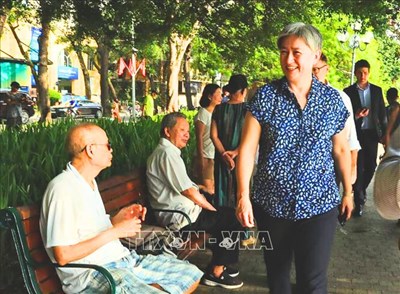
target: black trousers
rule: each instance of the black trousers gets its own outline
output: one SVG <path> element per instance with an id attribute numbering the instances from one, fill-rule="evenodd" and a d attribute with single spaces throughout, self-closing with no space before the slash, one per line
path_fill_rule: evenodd
<path id="1" fill-rule="evenodd" d="M 213 254 L 211 264 L 214 265 L 227 265 L 237 263 L 239 254 L 239 234 L 243 229 L 240 224 L 235 215 L 235 210 L 227 207 L 219 207 L 217 211 L 210 211 L 203 209 L 194 223 L 190 226 L 186 226 L 180 230 L 181 232 L 196 231 L 204 231 L 211 234 L 213 236 L 209 241 Z"/>
<path id="2" fill-rule="evenodd" d="M 378 138 L 375 130 L 365 130 L 360 132 L 358 138 L 362 149 L 358 151 L 357 168 L 357 177 L 356 181 L 353 185 L 354 195 L 354 200 L 356 205 L 364 205 L 366 201 L 366 190 L 372 179 L 377 165 L 376 163 L 377 157 L 378 142 Z"/>
<path id="3" fill-rule="evenodd" d="M 317 294 L 327 293 L 327 270 L 329 262 L 331 249 L 337 223 L 338 210 L 336 208 L 324 214 L 307 219 L 296 221 L 282 219 L 272 218 L 260 207 L 255 205 L 254 208 L 255 217 L 258 225 L 259 237 L 263 234 L 266 240 L 270 239 L 272 247 L 270 250 L 264 248 L 264 258 L 267 270 L 268 285 L 272 294 L 286 294 L 291 293 L 290 275 L 290 271 L 293 255 L 295 259 L 296 275 L 296 285 L 297 293 L 306 294 L 312 293 Z"/>

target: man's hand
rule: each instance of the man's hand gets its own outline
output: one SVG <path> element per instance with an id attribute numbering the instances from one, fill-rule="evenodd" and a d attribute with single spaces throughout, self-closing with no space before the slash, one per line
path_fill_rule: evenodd
<path id="1" fill-rule="evenodd" d="M 141 229 L 141 225 L 142 221 L 136 217 L 135 217 L 131 219 L 126 219 L 114 225 L 114 228 L 118 237 L 118 238 L 131 237 L 135 236 Z"/>
<path id="2" fill-rule="evenodd" d="M 362 118 L 368 116 L 369 112 L 369 108 L 365 107 L 358 109 L 355 114 L 356 119 Z"/>
<path id="3" fill-rule="evenodd" d="M 181 194 L 191 200 L 196 204 L 204 209 L 212 211 L 216 211 L 215 207 L 207 201 L 206 197 L 198 191 L 195 187 L 191 187 L 191 188 L 185 190 L 181 192 Z"/>
<path id="4" fill-rule="evenodd" d="M 139 219 L 143 222 L 145 220 L 145 216 L 147 212 L 147 208 L 139 204 L 134 204 L 129 206 L 128 206 L 121 209 L 111 220 L 113 224 L 114 225 L 115 225 L 125 220 L 129 220 L 135 218 Z"/>

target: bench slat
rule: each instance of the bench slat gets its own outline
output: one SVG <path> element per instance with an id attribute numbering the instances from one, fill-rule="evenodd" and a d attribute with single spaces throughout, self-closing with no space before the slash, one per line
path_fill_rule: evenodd
<path id="1" fill-rule="evenodd" d="M 131 198 L 127 203 L 139 200 L 140 196 L 144 194 L 145 192 L 144 188 L 139 186 L 132 186 L 132 183 L 127 183 L 122 187 L 121 185 L 120 187 L 105 191 L 100 191 L 101 196 L 103 200 L 103 203 L 106 204 L 110 202 L 120 198 L 121 195 L 130 194 Z M 127 186 L 129 185 L 132 187 L 124 187 Z"/>
<path id="2" fill-rule="evenodd" d="M 23 220 L 28 219 L 34 217 L 38 217 L 40 214 L 40 208 L 38 204 L 35 204 L 27 206 L 23 206 L 17 207 L 17 208 L 20 213 L 22 221 Z"/>
<path id="3" fill-rule="evenodd" d="M 137 203 L 139 199 L 140 199 L 138 193 L 136 197 L 135 196 L 134 198 L 135 194 L 129 193 L 130 194 L 125 194 L 108 202 L 104 204 L 107 213 L 112 214 L 122 208 L 128 205 L 135 203 Z"/>
<path id="4" fill-rule="evenodd" d="M 54 275 L 50 276 L 45 280 L 39 283 L 40 288 L 43 294 L 44 293 L 49 293 L 53 294 L 64 293 L 62 290 L 62 287 L 58 277 L 56 273 L 54 271 L 55 277 Z"/>
<path id="5" fill-rule="evenodd" d="M 31 255 L 33 260 L 39 264 L 47 262 L 47 263 L 51 263 L 50 259 L 47 254 L 47 253 L 44 248 L 44 247 L 40 248 L 37 248 L 31 251 Z"/>
<path id="6" fill-rule="evenodd" d="M 43 242 L 42 241 L 41 236 L 39 232 L 37 232 L 32 234 L 26 235 L 27 245 L 29 250 L 31 251 L 38 248 L 44 248 Z"/>
<path id="7" fill-rule="evenodd" d="M 50 279 L 54 279 L 57 275 L 52 264 L 48 264 L 50 265 L 43 266 L 38 268 L 36 268 L 35 272 L 36 278 L 39 282 L 40 284 L 44 283 L 48 280 Z"/>
<path id="8" fill-rule="evenodd" d="M 24 220 L 23 221 L 22 225 L 23 225 L 26 236 L 27 235 L 34 233 L 40 233 L 39 222 L 39 215 L 35 216 L 33 216 Z"/>
<path id="9" fill-rule="evenodd" d="M 107 190 L 108 189 L 126 182 L 135 181 L 135 179 L 139 179 L 139 181 L 143 181 L 145 177 L 145 169 L 138 169 L 126 175 L 119 176 L 119 175 L 111 177 L 111 178 L 104 180 L 99 183 L 98 184 L 99 191 Z"/>

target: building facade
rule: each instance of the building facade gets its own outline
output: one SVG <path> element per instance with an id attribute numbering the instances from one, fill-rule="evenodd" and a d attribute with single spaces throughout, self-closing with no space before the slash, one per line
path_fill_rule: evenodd
<path id="1" fill-rule="evenodd" d="M 58 26 L 53 26 L 56 28 L 50 33 L 48 53 L 48 78 L 49 88 L 64 93 L 72 93 L 78 95 L 85 95 L 84 79 L 77 55 L 75 52 L 68 49 L 69 44 L 62 42 L 60 37 L 64 35 L 58 28 Z M 30 95 L 36 98 L 36 82 L 31 72 L 31 68 L 27 65 L 16 39 L 13 35 L 10 27 L 6 25 L 0 40 L 0 88 L 9 89 L 11 81 L 17 81 L 20 83 L 22 90 L 29 91 Z M 35 64 L 38 62 L 39 50 L 38 38 L 41 33 L 41 29 L 30 24 L 25 24 L 21 23 L 16 30 L 20 43 L 24 51 L 28 52 L 30 60 Z M 84 54 L 84 61 L 89 72 L 92 96 L 92 100 L 100 100 L 100 76 L 98 72 L 94 67 L 93 57 Z"/>

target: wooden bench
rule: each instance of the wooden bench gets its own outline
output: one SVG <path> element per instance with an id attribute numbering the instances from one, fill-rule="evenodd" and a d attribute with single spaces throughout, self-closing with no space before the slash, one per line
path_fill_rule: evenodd
<path id="1" fill-rule="evenodd" d="M 0 226 L 11 230 L 12 235 L 23 277 L 28 293 L 63 293 L 61 284 L 55 270 L 58 265 L 51 262 L 47 255 L 40 234 L 39 227 L 40 207 L 38 203 L 32 205 L 19 207 L 15 208 L 11 207 L 0 210 Z M 146 204 L 146 198 L 147 192 L 144 169 L 138 169 L 127 175 L 121 176 L 114 176 L 98 184 L 99 188 L 107 213 L 111 214 L 115 213 L 120 209 L 130 204 L 137 203 Z M 203 248 L 207 236 L 203 234 L 195 234 L 190 237 L 190 241 L 187 245 L 176 251 L 178 258 L 185 259 L 198 249 Z M 79 267 L 92 268 L 101 272 L 107 279 L 109 283 L 111 293 L 115 293 L 115 284 L 113 278 L 106 269 L 100 266 L 76 264 L 69 264 L 65 267 Z M 154 225 L 154 218 L 150 209 L 149 210 L 146 219 L 145 225 Z M 142 244 L 146 242 L 145 239 Z"/>

